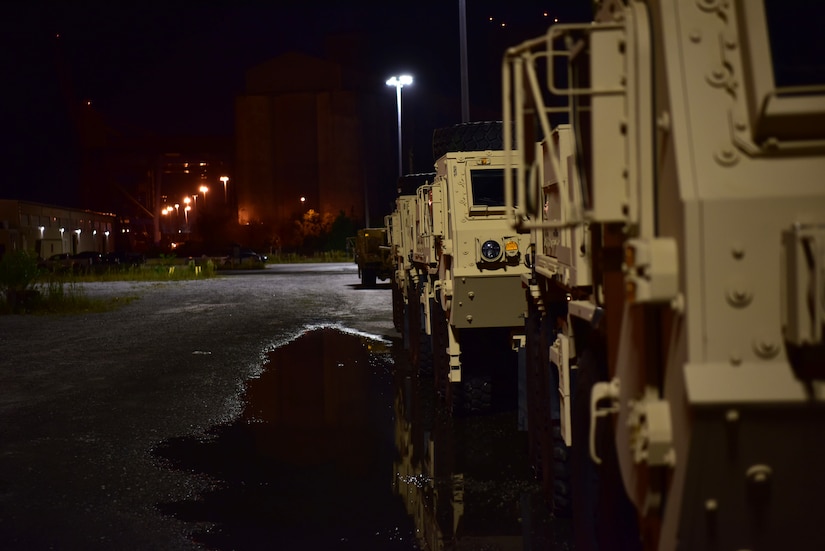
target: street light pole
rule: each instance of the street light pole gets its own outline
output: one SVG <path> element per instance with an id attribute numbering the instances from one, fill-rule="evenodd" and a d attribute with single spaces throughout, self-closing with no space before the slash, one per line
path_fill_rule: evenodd
<path id="1" fill-rule="evenodd" d="M 227 183 L 230 177 L 226 176 L 221 176 L 219 179 L 223 184 L 225 195 L 225 203 L 228 203 L 227 187 Z"/>
<path id="2" fill-rule="evenodd" d="M 401 115 L 401 88 L 405 85 L 411 85 L 413 81 L 412 75 L 402 75 L 398 77 L 393 76 L 385 82 L 389 86 L 395 86 L 397 93 L 397 121 L 398 143 L 398 165 L 399 177 L 403 176 L 402 161 L 402 138 Z"/>

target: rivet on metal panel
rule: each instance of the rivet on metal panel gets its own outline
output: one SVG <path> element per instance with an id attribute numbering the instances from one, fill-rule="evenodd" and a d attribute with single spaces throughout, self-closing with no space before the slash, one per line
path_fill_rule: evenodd
<path id="1" fill-rule="evenodd" d="M 719 164 L 723 166 L 731 166 L 735 165 L 739 161 L 739 157 L 735 150 L 730 148 L 723 148 L 714 153 L 714 158 L 717 162 Z"/>
<path id="2" fill-rule="evenodd" d="M 468 294 L 468 298 L 473 299 L 475 295 L 473 291 L 469 291 Z"/>
<path id="3" fill-rule="evenodd" d="M 719 0 L 697 0 L 698 7 L 704 11 L 710 12 L 715 11 L 719 8 L 720 3 Z"/>
<path id="4" fill-rule="evenodd" d="M 746 307 L 753 300 L 753 293 L 739 286 L 735 286 L 728 289 L 726 293 L 726 297 L 730 305 L 736 307 Z"/>
<path id="5" fill-rule="evenodd" d="M 725 416 L 726 421 L 730 423 L 734 423 L 738 421 L 740 416 L 739 411 L 735 409 L 730 409 L 726 411 Z"/>
<path id="6" fill-rule="evenodd" d="M 780 352 L 780 347 L 778 343 L 769 339 L 762 338 L 754 340 L 753 347 L 756 354 L 763 358 L 768 359 L 775 357 Z"/>
<path id="7" fill-rule="evenodd" d="M 707 82 L 713 86 L 720 87 L 724 85 L 728 79 L 728 71 L 722 66 L 716 66 L 707 73 L 706 78 Z"/>
<path id="8" fill-rule="evenodd" d="M 471 322 L 472 322 L 473 316 L 471 315 L 467 315 L 466 318 L 465 318 L 468 323 Z"/>
<path id="9" fill-rule="evenodd" d="M 699 43 L 702 39 L 702 34 L 700 30 L 696 29 L 693 30 L 689 32 L 689 39 L 694 43 Z"/>
<path id="10" fill-rule="evenodd" d="M 731 364 L 732 365 L 737 366 L 741 364 L 742 362 L 742 358 L 741 354 L 737 351 L 731 351 L 730 353 L 729 360 Z"/>
<path id="11" fill-rule="evenodd" d="M 744 247 L 738 243 L 734 243 L 731 248 L 731 254 L 735 259 L 740 260 L 744 257 L 745 253 Z"/>

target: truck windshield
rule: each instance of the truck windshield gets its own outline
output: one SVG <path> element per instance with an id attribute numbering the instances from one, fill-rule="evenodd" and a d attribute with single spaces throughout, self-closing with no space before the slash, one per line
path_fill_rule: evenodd
<path id="1" fill-rule="evenodd" d="M 504 194 L 504 169 L 485 169 L 481 170 L 471 170 L 471 182 L 472 204 L 472 208 L 489 207 L 504 207 L 505 203 Z M 515 182 L 515 174 L 513 177 Z"/>
<path id="2" fill-rule="evenodd" d="M 808 0 L 765 0 L 765 11 L 768 27 L 775 84 L 781 93 L 783 88 L 816 85 L 820 86 L 825 85 L 825 43 L 822 39 L 822 29 L 825 24 L 825 8 L 810 9 L 813 3 Z"/>

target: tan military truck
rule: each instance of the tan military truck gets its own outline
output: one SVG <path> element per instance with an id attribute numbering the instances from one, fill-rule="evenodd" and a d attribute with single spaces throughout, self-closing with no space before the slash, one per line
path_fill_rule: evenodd
<path id="1" fill-rule="evenodd" d="M 505 133 L 505 150 L 513 152 L 515 174 L 505 171 L 513 231 L 529 233 L 536 250 L 528 276 L 526 338 L 530 392 L 531 452 L 542 462 L 548 489 L 558 508 L 572 508 L 577 549 L 825 549 L 820 499 L 825 483 L 825 392 L 825 74 L 819 28 L 823 11 L 816 3 L 796 3 L 792 18 L 785 4 L 745 0 L 597 0 L 594 21 L 552 25 L 547 34 L 507 50 L 504 61 L 505 132 L 511 120 L 516 130 Z M 521 145 L 541 135 L 544 151 L 511 143 L 513 135 Z M 559 106 L 566 128 L 551 126 Z"/>
<path id="2" fill-rule="evenodd" d="M 404 336 L 404 346 L 409 352 L 415 368 L 428 370 L 429 354 L 429 340 L 422 324 L 421 285 L 422 281 L 413 263 L 413 254 L 416 240 L 417 190 L 420 186 L 432 183 L 436 173 L 406 174 L 398 179 L 397 196 L 394 210 L 385 220 L 395 270 L 391 282 L 393 297 L 393 317 L 394 327 Z"/>
<path id="3" fill-rule="evenodd" d="M 391 278 L 394 270 L 393 260 L 388 240 L 386 228 L 367 228 L 358 230 L 354 242 L 354 261 L 358 267 L 358 275 L 364 287 L 375 287 L 377 280 L 386 280 Z"/>
<path id="4" fill-rule="evenodd" d="M 504 202 L 505 154 L 501 149 L 501 122 L 464 123 L 434 132 L 435 175 L 432 182 L 417 188 L 415 220 L 411 220 L 415 237 L 412 260 L 419 287 L 423 329 L 431 336 L 433 368 L 437 387 L 446 404 L 455 412 L 469 412 L 485 409 L 492 405 L 494 384 L 502 388 L 501 400 L 515 399 L 517 374 L 512 345 L 513 333 L 523 333 L 524 304 L 521 274 L 528 272 L 523 259 L 528 250 L 530 236 L 517 234 L 509 225 Z"/>

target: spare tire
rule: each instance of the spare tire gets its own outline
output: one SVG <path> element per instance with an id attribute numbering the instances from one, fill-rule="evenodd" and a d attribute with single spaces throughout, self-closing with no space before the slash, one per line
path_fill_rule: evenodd
<path id="1" fill-rule="evenodd" d="M 501 150 L 503 146 L 503 123 L 499 121 L 479 121 L 459 124 L 434 130 L 432 144 L 434 160 L 435 162 L 447 152 L 470 151 Z"/>

